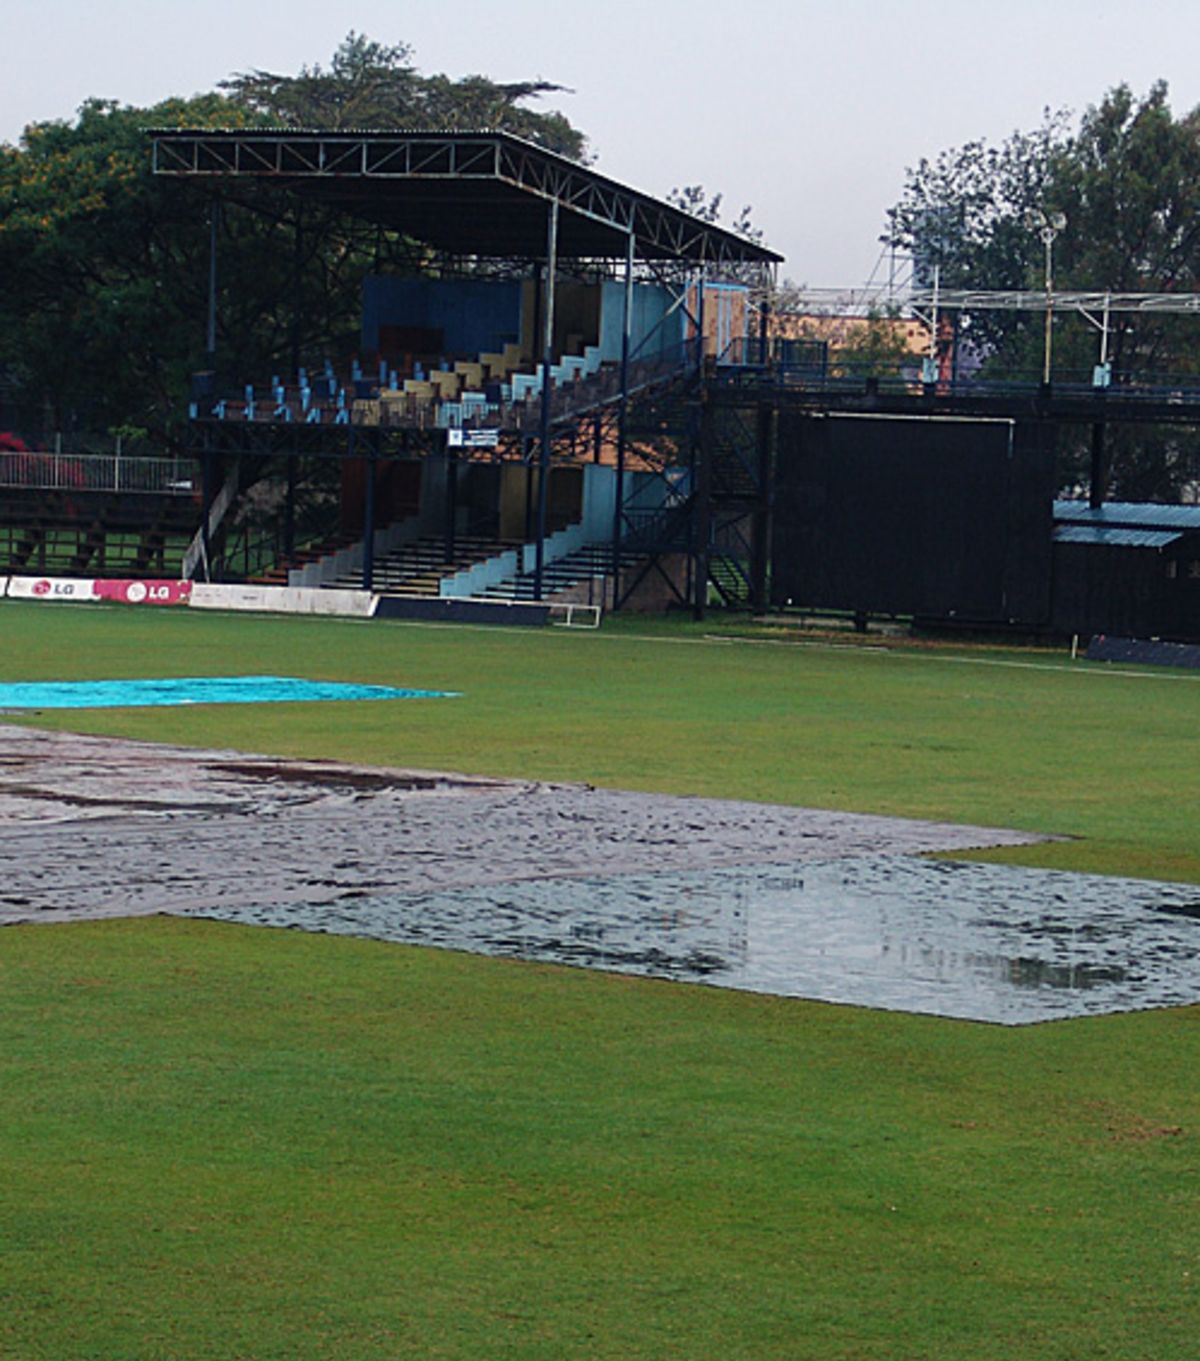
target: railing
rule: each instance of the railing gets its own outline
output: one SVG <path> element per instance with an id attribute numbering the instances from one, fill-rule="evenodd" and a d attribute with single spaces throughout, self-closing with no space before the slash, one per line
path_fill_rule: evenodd
<path id="1" fill-rule="evenodd" d="M 51 490 L 137 493 L 191 497 L 200 490 L 199 471 L 189 461 L 108 454 L 67 454 L 33 451 L 0 452 L 0 487 Z"/>
<path id="2" fill-rule="evenodd" d="M 895 362 L 832 352 L 823 358 L 814 342 L 746 337 L 734 339 L 720 357 L 716 374 L 726 382 L 754 385 L 765 381 L 808 392 L 848 395 L 871 390 L 886 396 L 932 394 L 939 397 L 1031 397 L 1044 390 L 1041 370 L 1001 369 L 991 363 L 955 373 L 940 372 L 927 383 L 922 355 L 907 355 Z M 1057 397 L 1093 398 L 1106 394 L 1116 400 L 1177 405 L 1200 405 L 1200 373 L 1178 374 L 1137 370 L 1109 372 L 1095 366 L 1085 369 L 1054 369 L 1049 390 Z"/>
<path id="3" fill-rule="evenodd" d="M 778 367 L 790 372 L 804 372 L 816 377 L 824 377 L 829 371 L 829 346 L 827 341 L 808 339 L 791 339 L 776 337 L 741 336 L 733 338 L 718 358 L 718 367 Z"/>
<path id="4" fill-rule="evenodd" d="M 542 420 L 541 368 L 539 364 L 532 375 L 539 387 L 518 400 L 487 402 L 479 395 L 445 399 L 402 393 L 386 397 L 353 397 L 344 388 L 337 399 L 331 396 L 303 403 L 289 388 L 283 400 L 264 400 L 259 389 L 243 388 L 237 397 L 208 398 L 192 404 L 191 419 L 213 419 L 239 424 L 290 424 L 367 426 L 430 429 L 440 428 L 495 429 L 503 432 L 535 434 Z M 551 422 L 561 422 L 617 400 L 621 389 L 621 366 L 609 363 L 594 373 L 555 383 L 550 390 Z M 634 393 L 698 366 L 697 344 L 693 339 L 646 356 L 634 356 L 629 363 L 628 393 Z"/>

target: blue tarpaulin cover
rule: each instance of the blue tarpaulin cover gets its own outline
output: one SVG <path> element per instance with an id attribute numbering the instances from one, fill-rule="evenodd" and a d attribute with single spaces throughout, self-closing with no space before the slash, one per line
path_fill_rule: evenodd
<path id="1" fill-rule="evenodd" d="M 454 693 L 273 676 L 236 676 L 110 680 L 0 683 L 0 709 L 68 709 L 228 703 L 339 701 L 453 697 Z"/>

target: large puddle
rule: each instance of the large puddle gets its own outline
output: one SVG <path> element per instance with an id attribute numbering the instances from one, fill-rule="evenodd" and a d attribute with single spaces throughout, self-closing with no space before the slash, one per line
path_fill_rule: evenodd
<path id="1" fill-rule="evenodd" d="M 364 936 L 812 999 L 1011 1025 L 1200 1001 L 1200 887 L 899 856 L 872 856 L 700 871 L 539 880 L 426 893 L 348 893 L 336 901 L 250 909 L 227 906 L 201 914 L 235 921 Z"/>

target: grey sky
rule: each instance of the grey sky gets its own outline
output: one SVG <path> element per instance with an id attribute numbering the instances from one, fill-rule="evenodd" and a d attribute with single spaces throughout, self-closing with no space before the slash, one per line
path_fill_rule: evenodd
<path id="1" fill-rule="evenodd" d="M 383 42 L 410 42 L 418 68 L 457 76 L 478 71 L 500 80 L 543 76 L 576 91 L 550 100 L 589 136 L 603 172 L 656 195 L 692 182 L 723 192 L 730 217 L 748 203 L 769 244 L 787 256 L 786 275 L 813 285 L 861 284 L 878 260 L 883 213 L 897 198 L 907 164 L 978 136 L 998 141 L 1017 128 L 1033 128 L 1047 105 L 1080 111 L 1122 80 L 1141 94 L 1159 77 L 1168 80 L 1177 114 L 1200 103 L 1200 5 L 1184 0 L 1018 0 L 999 5 L 841 0 L 837 3 L 691 0 L 455 0 L 454 4 L 332 4 L 327 0 L 210 0 L 187 4 L 165 0 L 0 0 L 5 76 L 0 86 L 0 140 L 15 141 L 28 121 L 70 117 L 85 97 L 101 96 L 136 105 L 209 89 L 230 72 L 259 67 L 284 72 L 327 59 L 351 27 Z"/>

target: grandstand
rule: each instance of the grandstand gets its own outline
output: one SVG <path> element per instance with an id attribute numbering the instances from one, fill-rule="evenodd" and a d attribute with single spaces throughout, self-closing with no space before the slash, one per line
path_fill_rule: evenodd
<path id="1" fill-rule="evenodd" d="M 359 353 L 320 356 L 288 373 L 230 376 L 216 363 L 195 384 L 188 422 L 206 507 L 187 565 L 302 585 L 358 586 L 375 592 L 533 600 L 580 591 L 625 605 L 668 584 L 681 602 L 697 589 L 693 544 L 679 545 L 678 505 L 691 495 L 702 367 L 748 327 L 748 292 L 779 260 L 770 250 L 504 133 L 210 132 L 171 128 L 153 132 L 156 171 L 227 193 L 248 181 L 327 204 L 422 242 L 420 265 L 407 274 L 366 276 Z M 248 492 L 271 479 L 284 512 L 275 558 L 237 541 L 237 516 Z M 339 464 L 336 501 L 320 534 L 329 551 L 307 553 L 292 514 L 312 489 L 330 484 L 329 461 Z"/>

